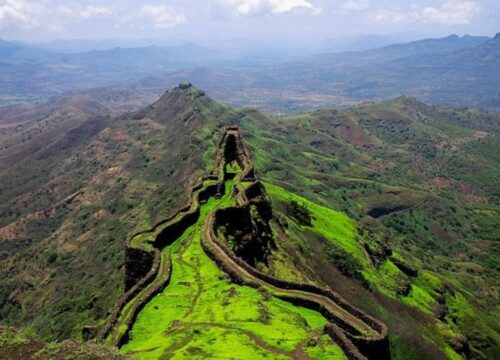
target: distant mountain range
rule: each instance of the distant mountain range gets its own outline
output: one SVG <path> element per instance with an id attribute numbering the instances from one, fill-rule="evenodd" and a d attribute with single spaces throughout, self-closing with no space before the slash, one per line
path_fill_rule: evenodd
<path id="1" fill-rule="evenodd" d="M 64 54 L 11 42 L 0 41 L 0 106 L 38 100 L 70 90 L 112 85 L 139 83 L 143 92 L 139 97 L 159 95 L 164 88 L 185 80 L 191 80 L 211 92 L 217 100 L 239 107 L 254 106 L 272 112 L 297 112 L 312 108 L 339 107 L 366 101 L 377 101 L 401 95 L 411 95 L 432 103 L 495 109 L 500 108 L 500 96 L 497 91 L 500 78 L 499 35 L 492 38 L 481 36 L 451 36 L 439 39 L 427 39 L 362 51 L 317 54 L 313 56 L 293 57 L 278 51 L 246 53 L 240 49 L 230 52 L 193 45 L 163 47 L 153 46 L 134 48 L 124 48 Z"/>
<path id="2" fill-rule="evenodd" d="M 490 38 L 483 36 L 474 36 L 466 35 L 462 37 L 455 35 L 451 35 L 446 37 L 437 39 L 426 39 L 399 44 L 393 44 L 364 52 L 365 55 L 369 55 L 371 57 L 392 58 L 396 58 L 412 56 L 427 53 L 442 53 L 456 51 L 469 48 L 472 48 L 490 40 Z"/>
<path id="3" fill-rule="evenodd" d="M 188 67 L 212 64 L 214 59 L 221 57 L 213 50 L 196 45 L 188 45 L 165 47 L 151 46 L 135 48 L 116 48 L 105 50 L 94 50 L 81 53 L 59 53 L 18 43 L 2 41 L 0 45 L 0 105 L 28 102 L 41 99 L 60 94 L 66 91 L 92 88 L 103 86 L 131 83 L 148 76 L 163 74 Z"/>
<path id="4" fill-rule="evenodd" d="M 215 98 L 237 107 L 252 106 L 272 112 L 302 112 L 313 108 L 340 107 L 366 101 L 378 101 L 401 95 L 410 95 L 431 103 L 494 109 L 500 108 L 500 98 L 497 91 L 500 81 L 499 38 L 450 36 L 442 39 L 430 39 L 395 45 L 367 51 L 323 54 L 286 62 L 260 64 L 249 66 L 243 64 L 230 67 L 207 67 L 182 70 L 163 77 L 149 79 L 141 84 L 153 89 L 174 84 L 185 79 L 191 79 L 212 93 Z"/>

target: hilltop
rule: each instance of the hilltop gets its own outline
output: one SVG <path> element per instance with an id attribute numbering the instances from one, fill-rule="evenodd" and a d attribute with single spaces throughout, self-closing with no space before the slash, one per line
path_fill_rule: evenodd
<path id="1" fill-rule="evenodd" d="M 193 184 L 215 166 L 214 156 L 222 129 L 231 123 L 241 128 L 272 207 L 273 218 L 270 224 L 274 245 L 266 250 L 266 256 L 251 256 L 228 235 L 225 240 L 234 252 L 262 273 L 288 281 L 303 282 L 332 288 L 348 301 L 388 325 L 391 358 L 456 358 L 460 353 L 472 358 L 491 357 L 498 351 L 498 264 L 499 191 L 497 181 L 500 160 L 494 151 L 499 145 L 500 117 L 495 113 L 428 105 L 408 96 L 379 103 L 367 103 L 340 110 L 321 110 L 298 115 L 272 118 L 253 109 L 236 110 L 218 103 L 190 83 L 182 83 L 150 105 L 127 114 L 104 101 L 97 107 L 91 98 L 61 98 L 23 112 L 6 109 L 0 123 L 1 183 L 6 185 L 0 194 L 0 249 L 1 253 L 0 310 L 4 322 L 17 326 L 31 325 L 40 335 L 60 339 L 79 336 L 84 325 L 105 319 L 124 290 L 125 239 L 135 232 L 148 229 L 182 207 Z M 9 140 L 23 137 L 23 142 Z"/>
<path id="2" fill-rule="evenodd" d="M 159 213 L 172 211 L 184 201 L 184 188 L 206 167 L 204 153 L 211 145 L 212 128 L 216 128 L 233 112 L 191 89 L 177 88 L 166 93 L 154 104 L 132 115 L 114 117 L 93 103 L 83 102 L 80 98 L 59 100 L 37 109 L 39 116 L 34 118 L 32 109 L 21 116 L 15 111 L 2 117 L 1 129 L 2 135 L 0 181 L 2 185 L 0 214 L 2 266 L 1 301 L 3 318 L 14 324 L 33 323 L 44 336 L 63 337 L 79 334 L 85 320 L 104 316 L 121 291 L 123 258 L 123 242 L 129 231 L 154 223 Z M 175 108 L 170 114 L 159 110 L 166 104 Z M 14 141 L 18 136 L 23 142 Z"/>

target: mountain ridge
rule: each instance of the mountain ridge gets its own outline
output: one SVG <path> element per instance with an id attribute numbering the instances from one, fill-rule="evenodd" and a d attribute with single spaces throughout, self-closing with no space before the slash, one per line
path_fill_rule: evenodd
<path id="1" fill-rule="evenodd" d="M 494 354 L 499 344 L 496 333 L 494 299 L 486 295 L 497 282 L 495 238 L 499 237 L 493 224 L 498 220 L 498 188 L 495 177 L 498 161 L 491 149 L 497 145 L 500 120 L 497 113 L 426 105 L 408 96 L 380 103 L 370 103 L 340 110 L 321 110 L 298 115 L 272 118 L 254 109 L 235 110 L 219 104 L 190 83 L 181 83 L 149 106 L 99 122 L 104 126 L 72 147 L 47 152 L 45 160 L 36 162 L 13 162 L 0 172 L 0 181 L 7 186 L 1 192 L 0 252 L 2 257 L 0 289 L 0 313 L 11 325 L 31 324 L 41 335 L 61 339 L 79 334 L 84 323 L 103 320 L 122 291 L 124 258 L 123 243 L 129 233 L 148 228 L 182 205 L 193 180 L 214 166 L 213 155 L 223 126 L 237 123 L 244 131 L 257 168 L 262 177 L 275 212 L 273 225 L 277 245 L 266 263 L 255 264 L 261 272 L 286 280 L 311 282 L 332 287 L 353 304 L 379 317 L 389 325 L 391 352 L 396 360 L 406 355 L 445 358 L 445 352 Z M 52 112 L 62 113 L 69 123 L 81 116 L 60 108 L 61 104 L 72 107 L 72 100 L 59 101 L 58 106 L 47 105 L 35 123 L 45 123 Z M 13 109 L 0 125 L 22 123 Z M 0 157 L 6 150 L 3 144 L 11 135 L 2 138 Z M 40 127 L 40 135 L 53 128 Z M 29 182 L 20 183 L 22 176 L 28 176 Z M 309 212 L 311 225 L 303 217 Z M 19 146 L 28 147 L 34 138 Z M 50 149 L 51 141 L 42 145 Z"/>
<path id="2" fill-rule="evenodd" d="M 0 104 L 9 104 L 37 101 L 62 92 L 112 84 L 126 88 L 135 87 L 135 92 L 131 92 L 131 97 L 151 99 L 162 93 L 165 87 L 172 87 L 187 78 L 196 83 L 209 92 L 218 100 L 237 107 L 252 106 L 271 112 L 297 113 L 314 108 L 337 107 L 349 106 L 364 101 L 380 101 L 403 94 L 410 94 L 419 97 L 422 101 L 459 106 L 469 106 L 495 110 L 498 106 L 495 88 L 497 77 L 497 46 L 493 38 L 467 36 L 461 37 L 453 36 L 440 39 L 429 39 L 358 52 L 340 53 L 295 57 L 290 58 L 286 54 L 271 56 L 265 52 L 253 55 L 250 62 L 246 56 L 202 50 L 190 47 L 181 49 L 157 47 L 141 49 L 122 49 L 81 54 L 53 54 L 46 51 L 38 54 L 26 47 L 25 59 L 4 57 L 0 60 L 0 72 L 4 80 L 0 85 Z M 486 67 L 483 59 L 489 56 L 489 64 L 495 68 Z M 35 80 L 30 77 L 33 71 L 40 75 Z M 480 47 L 484 41 L 490 43 L 489 47 Z M 53 55 L 58 59 L 51 62 Z M 474 92 L 467 92 L 474 87 Z"/>

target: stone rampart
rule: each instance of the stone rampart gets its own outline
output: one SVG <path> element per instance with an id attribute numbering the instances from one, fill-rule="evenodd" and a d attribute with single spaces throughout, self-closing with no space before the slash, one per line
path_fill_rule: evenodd
<path id="1" fill-rule="evenodd" d="M 200 202 L 205 202 L 212 196 L 219 196 L 224 190 L 224 182 L 227 176 L 225 168 L 228 161 L 237 161 L 242 170 L 235 178 L 237 193 L 237 206 L 217 210 L 207 216 L 202 237 L 202 246 L 208 256 L 236 282 L 255 287 L 270 287 L 277 290 L 274 295 L 290 302 L 322 312 L 329 322 L 323 329 L 343 350 L 349 359 L 385 359 L 390 358 L 387 328 L 384 324 L 348 303 L 339 295 L 331 290 L 310 284 L 297 283 L 276 278 L 261 272 L 236 255 L 227 245 L 218 238 L 218 231 L 231 227 L 251 230 L 253 236 L 271 229 L 265 225 L 272 217 L 272 207 L 266 195 L 264 186 L 255 177 L 253 163 L 250 154 L 243 144 L 243 138 L 239 127 L 226 127 L 218 143 L 214 172 L 191 188 L 186 204 L 179 211 L 155 225 L 152 229 L 139 232 L 128 238 L 126 243 L 125 284 L 126 291 L 110 314 L 106 323 L 97 336 L 99 340 L 110 338 L 112 344 L 120 346 L 127 341 L 130 328 L 140 311 L 151 298 L 168 285 L 171 271 L 171 260 L 159 251 L 174 241 L 188 228 L 198 221 L 200 213 Z M 369 327 L 370 331 L 366 333 L 360 331 L 357 327 L 328 308 L 329 300 Z M 246 188 L 240 186 L 240 181 L 251 182 Z M 212 184 L 205 185 L 206 180 L 212 180 Z M 139 241 L 133 241 L 137 236 L 141 236 Z M 245 273 L 257 280 L 250 280 Z"/>
<path id="2" fill-rule="evenodd" d="M 242 273 L 247 273 L 259 280 L 261 286 L 270 285 L 284 292 L 276 295 L 293 303 L 319 311 L 331 322 L 324 329 L 342 348 L 350 359 L 385 359 L 390 358 L 387 328 L 384 324 L 348 303 L 341 296 L 329 289 L 310 284 L 297 283 L 276 278 L 260 272 L 237 255 L 222 241 L 217 236 L 219 230 L 228 230 L 228 225 L 245 229 L 250 222 L 255 223 L 257 219 L 248 219 L 252 214 L 250 207 L 254 206 L 258 211 L 258 216 L 269 220 L 272 216 L 272 207 L 266 196 L 264 186 L 257 179 L 238 194 L 238 206 L 220 209 L 208 216 L 202 238 L 202 246 L 206 252 L 234 281 L 252 286 L 260 285 L 245 278 Z M 318 295 L 327 299 L 335 304 L 370 327 L 372 331 L 368 334 L 364 334 L 353 325 L 328 309 L 314 296 L 308 296 L 307 293 Z M 243 173 L 235 179 L 239 181 L 247 178 L 255 178 L 252 161 L 245 149 L 238 153 L 245 157 L 238 159 L 239 164 L 243 166 Z M 243 150 L 241 131 L 231 128 L 232 137 L 237 132 L 240 145 L 235 147 Z M 225 159 L 219 159 L 219 166 L 225 166 Z M 224 136 L 219 145 L 224 147 Z M 223 154 L 228 154 L 225 147 Z M 215 251 L 217 247 L 222 251 Z"/>

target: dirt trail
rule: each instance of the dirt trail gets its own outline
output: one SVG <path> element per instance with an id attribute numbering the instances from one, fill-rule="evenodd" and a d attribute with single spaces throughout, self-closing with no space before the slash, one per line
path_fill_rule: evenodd
<path id="1" fill-rule="evenodd" d="M 194 265 L 185 261 L 183 258 L 187 243 L 192 240 L 193 234 L 188 234 L 183 240 L 183 242 L 178 252 L 177 258 L 179 262 L 195 271 L 195 281 L 197 289 L 195 295 L 192 300 L 189 309 L 185 314 L 184 317 L 187 317 L 192 314 L 194 310 L 203 291 L 203 284 L 201 281 L 201 275 L 199 271 L 199 264 Z"/>
<path id="2" fill-rule="evenodd" d="M 209 327 L 230 330 L 238 332 L 248 337 L 260 347 L 276 355 L 282 355 L 291 357 L 292 359 L 301 360 L 310 360 L 311 358 L 303 352 L 301 345 L 298 345 L 293 351 L 287 351 L 276 348 L 270 345 L 260 337 L 250 331 L 239 328 L 239 327 L 226 324 L 211 322 L 188 322 L 178 321 L 175 326 L 177 331 L 186 331 L 190 330 L 194 327 Z M 183 340 L 171 346 L 164 351 L 164 355 L 172 354 L 176 351 L 181 349 L 188 344 L 192 335 L 190 332 Z"/>

